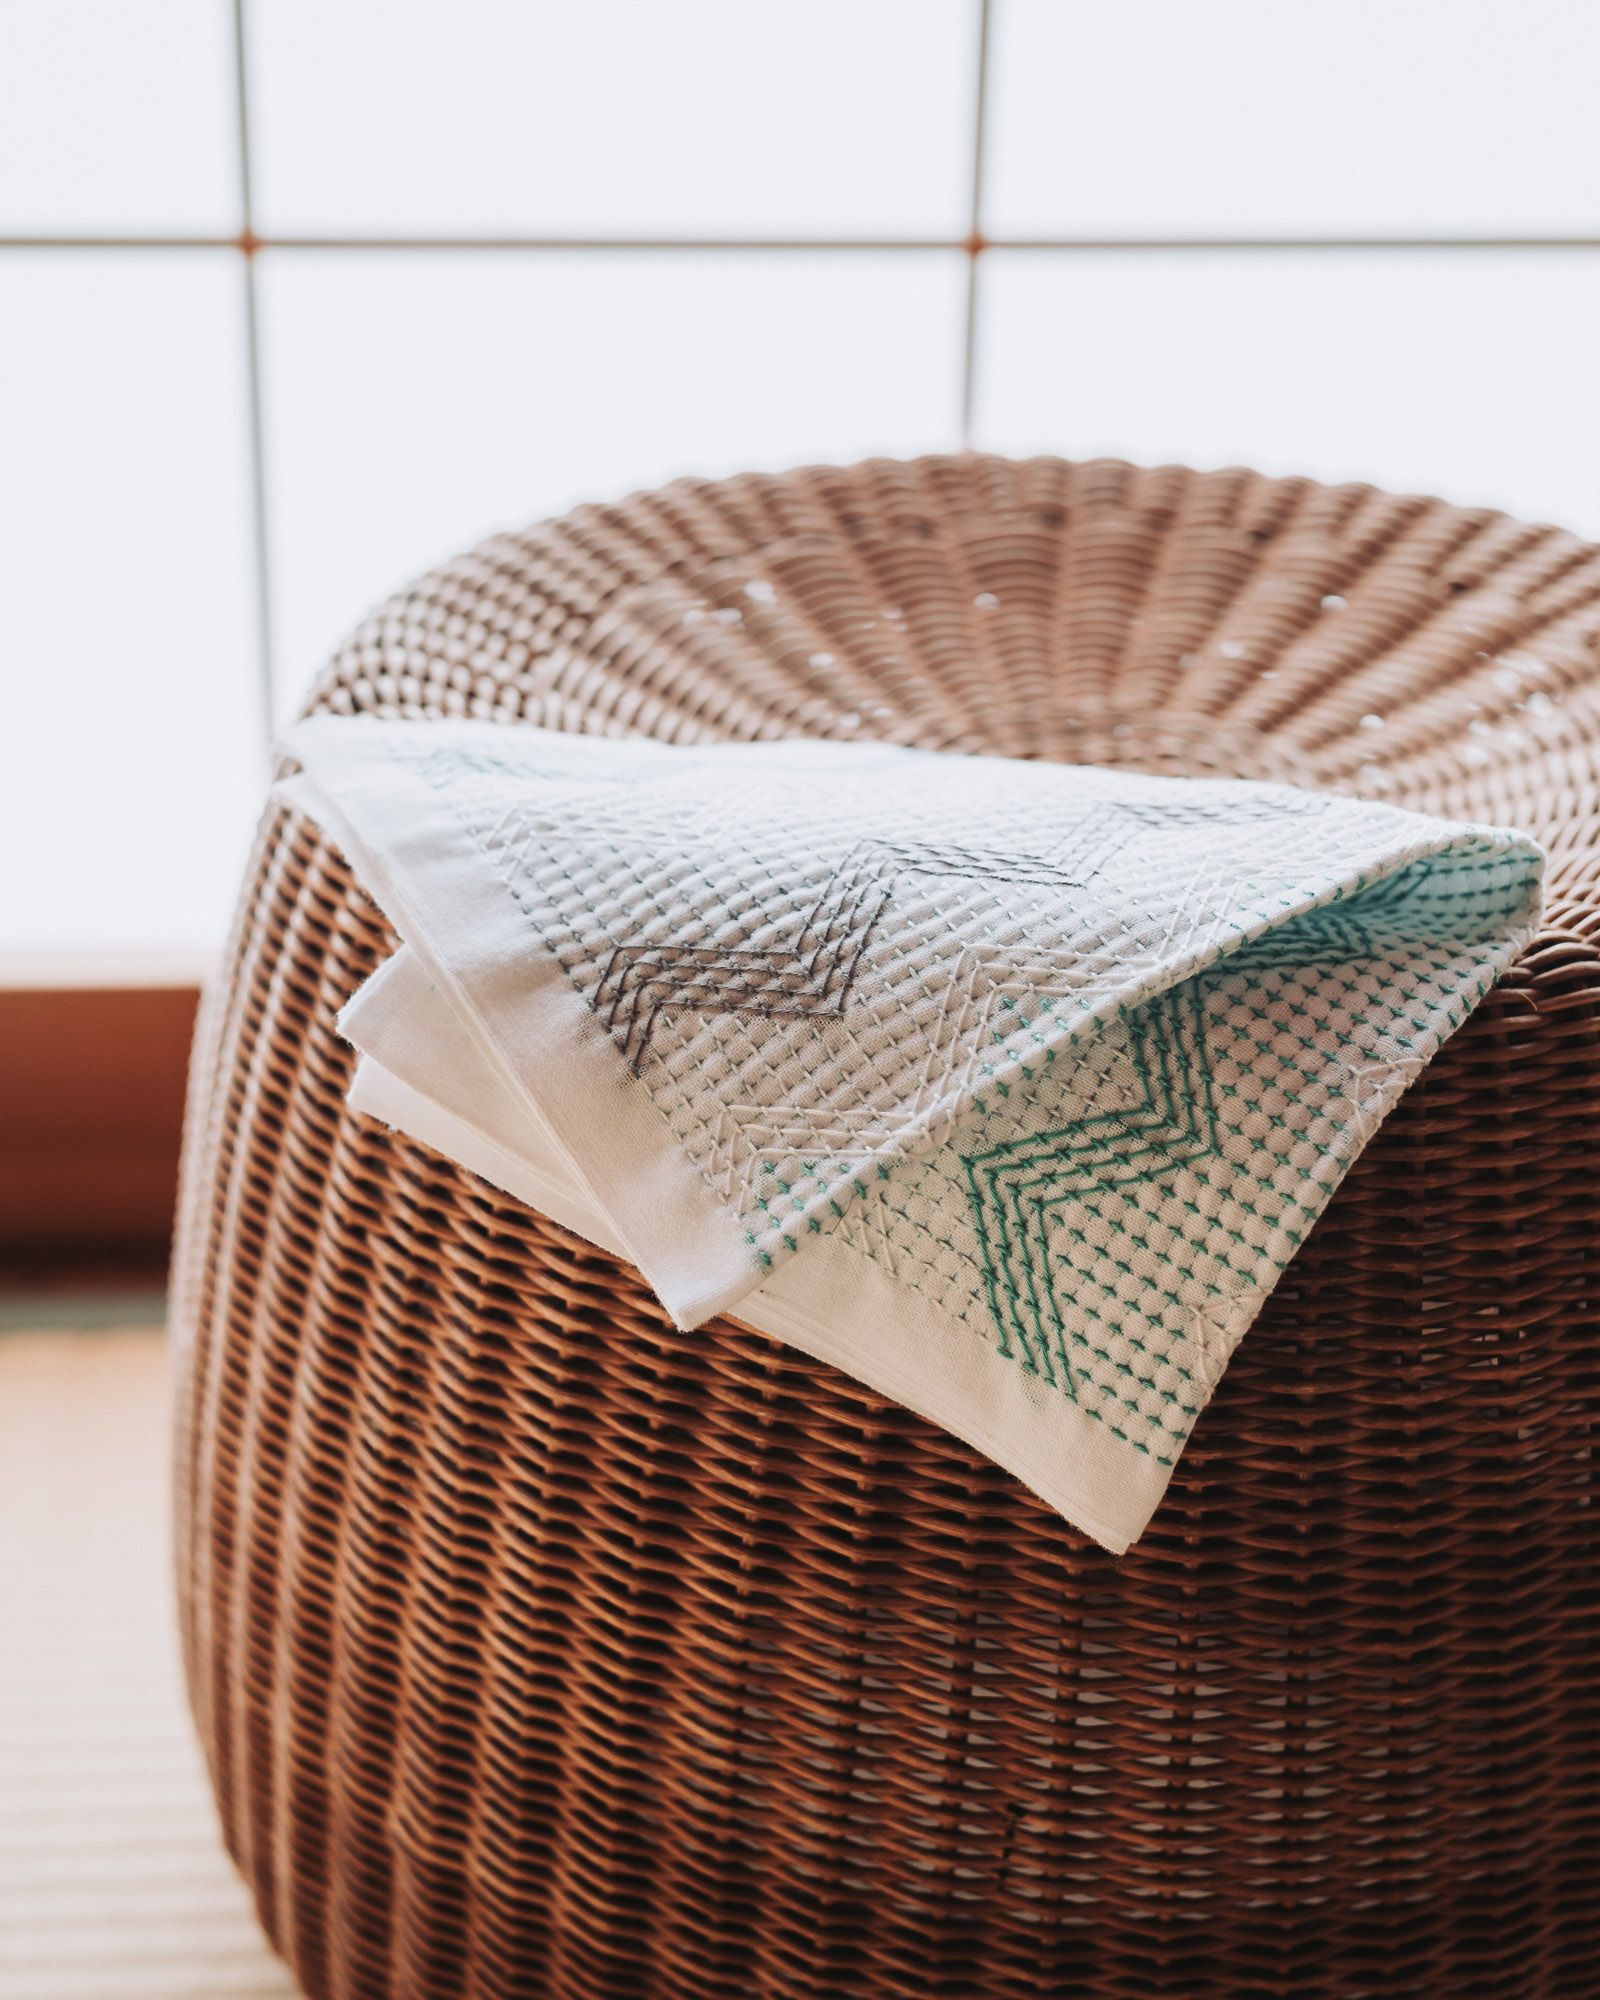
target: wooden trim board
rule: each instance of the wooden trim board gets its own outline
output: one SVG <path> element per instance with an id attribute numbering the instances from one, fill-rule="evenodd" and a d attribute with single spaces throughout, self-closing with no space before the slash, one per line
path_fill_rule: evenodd
<path id="1" fill-rule="evenodd" d="M 164 1268 L 170 1239 L 188 1058 L 198 1000 L 194 983 L 106 986 L 0 987 L 0 1269 L 29 1276 L 76 1265 Z"/>

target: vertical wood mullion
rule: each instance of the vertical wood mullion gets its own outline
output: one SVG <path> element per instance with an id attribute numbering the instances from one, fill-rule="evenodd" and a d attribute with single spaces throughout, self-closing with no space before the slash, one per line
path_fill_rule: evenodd
<path id="1" fill-rule="evenodd" d="M 249 83 L 245 0 L 232 0 L 237 154 L 241 227 L 237 248 L 242 259 L 250 503 L 256 619 L 256 663 L 262 756 L 265 761 L 276 731 L 276 699 L 266 461 L 266 425 L 256 261 L 260 243 L 255 231 Z"/>
<path id="2" fill-rule="evenodd" d="M 971 446 L 977 386 L 980 267 L 986 246 L 984 231 L 984 177 L 989 85 L 989 61 L 992 21 L 992 0 L 979 0 L 971 188 L 966 249 L 968 264 L 961 393 L 960 436 L 964 449 Z"/>

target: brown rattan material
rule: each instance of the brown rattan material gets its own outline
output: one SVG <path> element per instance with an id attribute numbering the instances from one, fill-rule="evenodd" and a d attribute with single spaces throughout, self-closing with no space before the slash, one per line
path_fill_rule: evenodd
<path id="1" fill-rule="evenodd" d="M 350 1114 L 335 1012 L 392 941 L 338 856 L 305 821 L 268 812 L 196 1060 L 179 1250 L 179 1553 L 188 1678 L 229 1840 L 273 1938 L 315 2000 L 1040 1996 L 1591 2000 L 1600 1992 L 1600 1505 L 1600 549 L 1483 511 L 1253 474 L 967 457 L 682 485 L 490 543 L 396 597 L 361 629 L 317 685 L 313 707 L 399 717 L 459 713 L 685 740 L 824 733 L 1330 785 L 1534 828 L 1555 851 L 1544 933 L 1371 1144 L 1237 1355 L 1145 1539 L 1120 1562 L 1093 1548 L 973 1450 L 816 1362 L 729 1323 L 674 1332 L 636 1275 L 436 1157 Z"/>

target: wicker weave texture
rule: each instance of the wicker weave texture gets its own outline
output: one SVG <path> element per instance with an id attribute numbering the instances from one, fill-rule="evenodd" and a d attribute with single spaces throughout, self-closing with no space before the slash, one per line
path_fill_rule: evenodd
<path id="1" fill-rule="evenodd" d="M 940 2000 L 945 1997 L 1591 2000 L 1600 1992 L 1600 1506 L 1600 549 L 1486 512 L 1290 479 L 968 456 L 679 486 L 486 544 L 385 605 L 332 662 L 312 706 L 396 716 L 463 714 L 685 740 L 827 734 L 1322 784 L 1532 828 L 1554 853 L 1544 933 L 1368 1148 L 1237 1355 L 1144 1541 L 1120 1562 L 1093 1548 L 972 1450 L 827 1368 L 726 1321 L 686 1336 L 668 1326 L 636 1274 L 428 1153 L 350 1114 L 334 1012 L 393 942 L 340 859 L 306 821 L 268 811 L 196 1054 L 175 1287 L 180 1346 L 177 1539 L 188 1680 L 229 1840 L 273 1938 L 315 2000 Z"/>

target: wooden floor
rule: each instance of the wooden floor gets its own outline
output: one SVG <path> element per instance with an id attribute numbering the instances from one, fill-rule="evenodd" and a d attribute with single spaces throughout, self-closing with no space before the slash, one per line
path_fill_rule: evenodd
<path id="1" fill-rule="evenodd" d="M 293 2000 L 296 1989 L 268 1951 L 220 1843 L 181 1691 L 173 1628 L 167 1537 L 165 1344 L 158 1331 L 0 1332 L 0 2000 Z"/>

